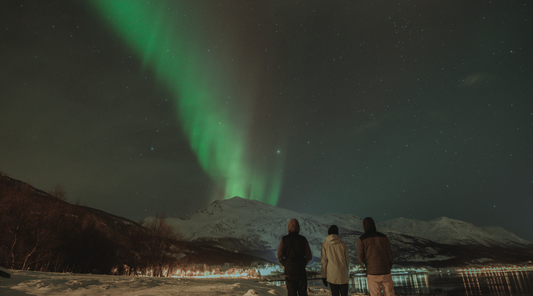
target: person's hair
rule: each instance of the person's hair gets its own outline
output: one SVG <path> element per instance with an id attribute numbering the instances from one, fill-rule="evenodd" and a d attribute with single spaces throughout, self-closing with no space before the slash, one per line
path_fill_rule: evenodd
<path id="1" fill-rule="evenodd" d="M 334 234 L 338 235 L 338 227 L 336 225 L 332 225 L 328 230 L 328 235 Z"/>

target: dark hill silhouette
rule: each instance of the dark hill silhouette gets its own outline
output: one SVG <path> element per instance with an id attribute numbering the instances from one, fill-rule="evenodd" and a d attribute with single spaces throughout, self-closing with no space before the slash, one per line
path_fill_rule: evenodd
<path id="1" fill-rule="evenodd" d="M 64 200 L 4 174 L 0 174 L 0 248 L 0 266 L 11 269 L 17 269 L 60 272 L 119 274 L 147 274 L 161 276 L 179 266 L 194 264 L 204 264 L 208 265 L 230 263 L 241 265 L 249 265 L 254 262 L 264 263 L 267 261 L 250 255 L 240 255 L 215 247 L 199 243 L 188 243 L 180 241 L 180 234 L 167 225 L 162 215 L 152 223 L 139 223 L 93 208 L 68 203 Z"/>

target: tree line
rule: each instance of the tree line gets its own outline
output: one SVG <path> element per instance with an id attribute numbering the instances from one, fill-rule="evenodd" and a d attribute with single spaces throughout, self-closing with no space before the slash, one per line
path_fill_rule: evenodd
<path id="1" fill-rule="evenodd" d="M 0 173 L 0 266 L 10 269 L 59 272 L 164 276 L 178 266 L 186 263 L 179 260 L 185 244 L 180 241 L 180 234 L 167 224 L 162 214 L 158 214 L 155 218 L 139 224 L 134 223 L 126 232 L 120 232 L 106 224 L 101 217 L 81 206 L 66 202 L 66 194 L 61 185 L 57 186 L 48 193 L 39 190 L 27 184 L 10 178 Z"/>

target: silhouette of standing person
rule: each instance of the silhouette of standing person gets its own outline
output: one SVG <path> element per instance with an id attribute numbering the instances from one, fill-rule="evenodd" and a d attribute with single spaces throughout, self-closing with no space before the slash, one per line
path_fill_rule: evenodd
<path id="1" fill-rule="evenodd" d="M 392 251 L 388 239 L 384 234 L 377 232 L 375 223 L 373 219 L 368 217 L 363 220 L 364 234 L 359 237 L 358 240 L 357 250 L 359 263 L 366 268 L 368 288 L 370 292 L 370 296 L 376 296 L 381 295 L 381 291 L 382 289 L 385 296 L 395 296 L 391 272 L 393 257 Z"/>
<path id="2" fill-rule="evenodd" d="M 307 276 L 305 267 L 312 260 L 312 254 L 307 239 L 303 236 L 299 234 L 300 228 L 298 221 L 294 218 L 289 220 L 288 225 L 288 230 L 289 234 L 282 237 L 277 252 L 278 261 L 284 266 L 284 272 L 288 294 L 288 296 L 307 296 Z"/>

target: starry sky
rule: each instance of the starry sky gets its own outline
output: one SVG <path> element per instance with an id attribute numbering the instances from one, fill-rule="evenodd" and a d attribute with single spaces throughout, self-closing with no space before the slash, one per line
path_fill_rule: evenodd
<path id="1" fill-rule="evenodd" d="M 157 213 L 184 218 L 217 199 L 242 196 L 303 213 L 351 213 L 361 217 L 372 216 L 378 222 L 400 217 L 429 220 L 444 216 L 483 226 L 500 226 L 533 242 L 533 151 L 533 9 L 528 1 L 323 1 L 315 0 L 231 1 L 209 0 L 187 1 L 106 1 L 102 0 L 68 1 L 20 0 L 0 3 L 0 72 L 0 171 L 46 191 L 61 183 L 69 200 L 137 221 Z"/>

